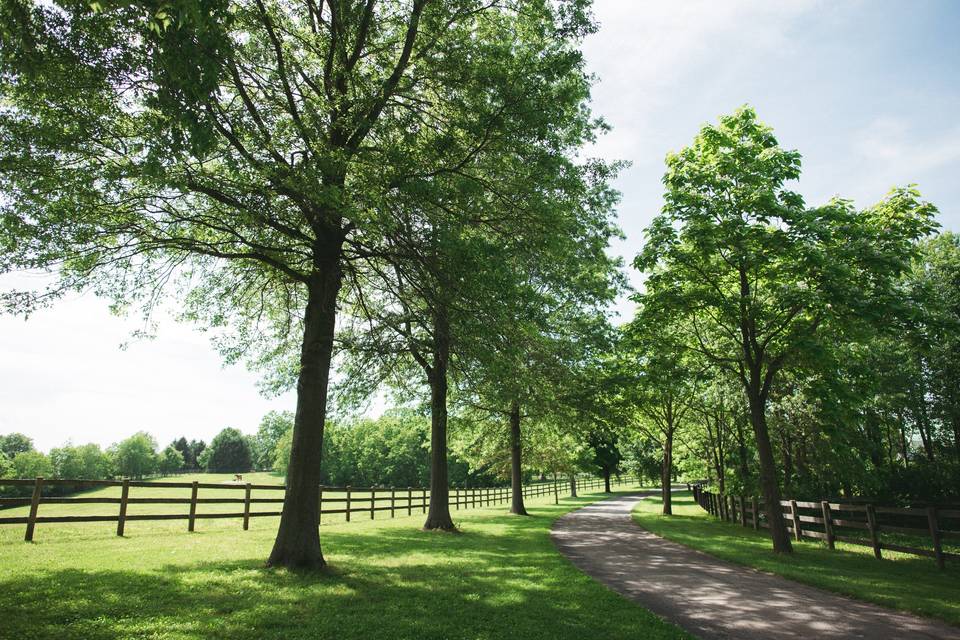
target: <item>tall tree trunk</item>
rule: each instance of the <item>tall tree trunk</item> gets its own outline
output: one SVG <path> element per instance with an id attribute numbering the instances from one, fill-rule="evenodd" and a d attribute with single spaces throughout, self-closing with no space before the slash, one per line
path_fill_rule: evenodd
<path id="1" fill-rule="evenodd" d="M 793 484 L 794 467 L 793 462 L 791 439 L 786 435 L 786 431 L 781 428 L 781 448 L 783 455 L 784 485 L 788 490 Z"/>
<path id="2" fill-rule="evenodd" d="M 673 428 L 669 428 L 664 434 L 663 453 L 663 458 L 661 468 L 661 483 L 662 513 L 665 515 L 672 515 L 672 494 L 671 490 L 672 464 Z"/>
<path id="3" fill-rule="evenodd" d="M 449 505 L 447 451 L 447 372 L 450 344 L 449 321 L 444 308 L 436 310 L 434 321 L 434 342 L 432 367 L 428 375 L 431 392 L 431 470 L 429 508 L 426 521 L 423 528 L 428 530 L 437 529 L 451 531 L 456 530 L 450 514 Z"/>
<path id="4" fill-rule="evenodd" d="M 954 438 L 955 454 L 959 462 L 960 460 L 960 416 L 954 416 L 952 422 L 953 432 Z"/>
<path id="5" fill-rule="evenodd" d="M 322 447 L 326 414 L 328 385 L 336 318 L 336 303 L 342 280 L 338 243 L 334 252 L 323 260 L 318 260 L 308 286 L 297 393 L 297 403 L 293 430 L 291 454 L 287 472 L 285 495 L 279 528 L 267 565 L 315 569 L 325 565 L 319 538 L 319 493 Z"/>
<path id="6" fill-rule="evenodd" d="M 737 438 L 740 476 L 741 487 L 749 487 L 749 467 L 748 462 L 746 440 L 744 436 L 742 422 L 738 417 L 734 418 L 737 430 Z"/>
<path id="7" fill-rule="evenodd" d="M 522 481 L 522 447 L 520 422 L 521 418 L 519 402 L 515 401 L 511 405 L 509 418 L 510 422 L 511 457 L 511 486 L 512 490 L 511 513 L 519 515 L 528 515 L 524 505 Z"/>
<path id="8" fill-rule="evenodd" d="M 576 474 L 571 473 L 569 476 L 571 497 L 574 498 L 578 498 L 577 489 Z"/>
<path id="9" fill-rule="evenodd" d="M 906 434 L 905 423 L 902 411 L 898 413 L 898 417 L 900 440 L 900 446 L 904 464 L 904 467 L 909 467 L 909 451 Z"/>
<path id="10" fill-rule="evenodd" d="M 770 529 L 774 552 L 792 552 L 792 545 L 782 516 L 781 495 L 777 479 L 776 469 L 765 416 L 765 400 L 760 392 L 759 373 L 753 378 L 748 393 L 751 423 L 754 431 L 760 466 L 760 482 L 764 503 L 764 508 Z"/>
<path id="11" fill-rule="evenodd" d="M 604 485 L 605 489 L 604 489 L 606 493 L 612 493 L 611 488 L 610 481 L 611 471 L 609 466 L 604 466 L 603 469 Z"/>

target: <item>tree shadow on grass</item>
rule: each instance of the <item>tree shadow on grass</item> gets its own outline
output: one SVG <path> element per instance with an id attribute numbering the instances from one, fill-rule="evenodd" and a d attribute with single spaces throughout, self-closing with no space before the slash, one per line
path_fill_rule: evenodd
<path id="1" fill-rule="evenodd" d="M 325 572 L 305 573 L 265 569 L 260 557 L 227 562 L 173 563 L 151 570 L 56 570 L 0 579 L 0 636 L 15 638 L 228 638 L 232 640 L 260 638 L 486 638 L 681 638 L 683 633 L 582 575 L 557 553 L 549 539 L 549 524 L 564 508 L 549 506 L 526 518 L 505 514 L 462 518 L 462 535 L 445 537 L 403 526 L 369 527 L 352 531 L 344 526 L 323 533 L 332 568 Z"/>

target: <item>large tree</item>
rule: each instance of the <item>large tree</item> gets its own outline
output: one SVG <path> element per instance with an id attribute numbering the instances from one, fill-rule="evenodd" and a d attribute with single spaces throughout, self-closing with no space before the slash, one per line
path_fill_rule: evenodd
<path id="1" fill-rule="evenodd" d="M 823 340 L 851 334 L 882 319 L 896 301 L 894 287 L 897 277 L 909 266 L 916 240 L 933 229 L 934 206 L 922 202 L 913 188 L 893 190 L 879 205 L 857 212 L 849 201 L 837 199 L 822 207 L 806 208 L 801 196 L 786 187 L 800 175 L 800 153 L 780 147 L 770 128 L 759 121 L 753 109 L 745 107 L 703 128 L 690 146 L 667 157 L 665 208 L 647 229 L 647 242 L 634 265 L 650 275 L 636 299 L 665 322 L 679 324 L 692 335 L 691 347 L 738 378 L 745 391 L 760 464 L 760 483 L 775 551 L 791 552 L 790 540 L 781 515 L 781 495 L 767 421 L 767 405 L 772 387 L 782 369 L 803 358 L 815 358 Z"/>
<path id="2" fill-rule="evenodd" d="M 0 7 L 0 187 L 7 196 L 0 205 L 0 270 L 39 269 L 57 272 L 54 286 L 43 292 L 8 292 L 3 299 L 14 311 L 27 312 L 69 290 L 92 290 L 113 298 L 117 306 L 154 305 L 165 292 L 183 293 L 184 315 L 222 328 L 257 326 L 260 318 L 274 319 L 267 337 L 278 342 L 292 334 L 300 352 L 294 368 L 297 402 L 283 514 L 269 563 L 313 568 L 324 565 L 317 526 L 320 463 L 338 299 L 353 260 L 381 245 L 383 198 L 400 188 L 412 194 L 410 183 L 398 184 L 397 176 L 454 174 L 483 154 L 509 123 L 515 96 L 547 114 L 570 107 L 541 101 L 536 72 L 527 75 L 530 49 L 514 57 L 516 39 L 529 36 L 551 44 L 544 61 L 580 60 L 568 42 L 590 28 L 579 1 L 557 3 L 406 0 L 303 0 L 177 0 L 169 3 L 4 2 Z"/>

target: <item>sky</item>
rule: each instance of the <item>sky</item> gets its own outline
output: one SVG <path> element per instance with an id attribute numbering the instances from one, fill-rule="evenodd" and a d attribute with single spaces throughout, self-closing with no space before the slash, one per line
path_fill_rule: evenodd
<path id="1" fill-rule="evenodd" d="M 913 183 L 939 208 L 943 228 L 960 231 L 960 10 L 956 1 L 760 0 L 596 0 L 594 12 L 601 28 L 583 44 L 588 66 L 597 78 L 592 107 L 613 129 L 585 154 L 632 162 L 615 183 L 623 197 L 617 212 L 626 237 L 611 248 L 629 264 L 643 243 L 643 230 L 661 207 L 664 156 L 689 144 L 702 126 L 746 103 L 752 105 L 785 147 L 801 151 L 804 173 L 794 187 L 813 206 L 841 194 L 863 208 L 879 200 L 892 186 Z M 194 328 L 161 317 L 152 340 L 131 339 L 140 322 L 110 315 L 105 302 L 91 296 L 75 296 L 28 319 L 0 316 L 0 434 L 16 431 L 28 434 L 43 451 L 68 441 L 106 446 L 142 429 L 154 435 L 162 446 L 180 435 L 208 440 L 227 425 L 253 434 L 264 412 L 294 408 L 293 393 L 267 399 L 259 394 L 256 375 L 237 365 L 225 367 L 205 336 Z M 632 312 L 626 299 L 616 307 L 624 319 Z M 0 290 L 14 281 L 0 278 Z"/>

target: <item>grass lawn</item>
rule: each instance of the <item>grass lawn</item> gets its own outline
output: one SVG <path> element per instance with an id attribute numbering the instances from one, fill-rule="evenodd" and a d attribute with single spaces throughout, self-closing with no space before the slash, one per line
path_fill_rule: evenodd
<path id="1" fill-rule="evenodd" d="M 0 638 L 37 638 L 337 638 L 415 638 L 419 640 L 449 638 L 689 638 L 681 631 L 580 573 L 556 551 L 548 535 L 551 522 L 564 513 L 602 497 L 599 492 L 553 505 L 551 497 L 529 500 L 531 517 L 510 516 L 503 507 L 453 512 L 463 533 L 453 534 L 420 531 L 421 516 L 325 525 L 320 534 L 330 569 L 312 575 L 263 568 L 275 534 L 278 518 L 255 518 L 246 533 L 232 520 L 199 521 L 197 533 L 186 533 L 184 523 L 144 522 L 128 523 L 128 536 L 116 538 L 113 523 L 39 525 L 35 544 L 23 543 L 23 526 L 0 526 Z"/>
<path id="2" fill-rule="evenodd" d="M 637 523 L 656 534 L 731 562 L 749 566 L 811 585 L 889 607 L 937 618 L 960 625 L 960 565 L 948 562 L 946 570 L 939 570 L 932 559 L 884 551 L 884 560 L 876 560 L 871 549 L 837 542 L 837 550 L 831 552 L 824 543 L 813 541 L 793 542 L 795 552 L 791 555 L 777 556 L 772 551 L 768 534 L 765 530 L 757 531 L 711 517 L 697 505 L 688 491 L 673 494 L 673 516 L 660 515 L 661 503 L 659 497 L 646 499 L 640 502 L 632 514 Z"/>

